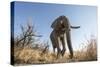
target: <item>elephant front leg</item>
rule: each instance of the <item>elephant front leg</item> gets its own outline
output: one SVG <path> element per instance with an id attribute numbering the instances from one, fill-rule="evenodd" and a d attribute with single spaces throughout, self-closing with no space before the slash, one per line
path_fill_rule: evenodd
<path id="1" fill-rule="evenodd" d="M 51 32 L 50 39 L 52 44 L 53 50 L 54 54 L 55 52 L 56 44 L 55 39 L 54 32 Z"/>
<path id="2" fill-rule="evenodd" d="M 59 58 L 61 53 L 60 43 L 60 39 L 59 38 L 61 37 L 58 36 L 56 40 L 57 50 L 57 58 Z"/>
<path id="3" fill-rule="evenodd" d="M 71 40 L 70 31 L 66 33 L 67 42 L 70 53 L 70 58 L 73 58 L 73 50 Z"/>

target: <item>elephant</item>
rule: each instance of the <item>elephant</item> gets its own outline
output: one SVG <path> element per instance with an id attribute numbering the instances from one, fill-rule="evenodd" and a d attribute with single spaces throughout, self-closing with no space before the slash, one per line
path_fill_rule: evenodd
<path id="1" fill-rule="evenodd" d="M 52 44 L 53 50 L 54 53 L 56 48 L 57 48 L 57 58 L 61 53 L 62 57 L 64 55 L 66 50 L 65 43 L 65 38 L 66 36 L 66 40 L 69 50 L 70 54 L 69 57 L 72 58 L 73 58 L 73 51 L 71 39 L 71 27 L 73 29 L 77 29 L 81 27 L 79 26 L 71 26 L 69 20 L 66 16 L 62 15 L 60 16 L 54 20 L 54 21 L 51 26 L 51 27 L 53 30 L 50 35 L 50 39 Z M 59 41 L 60 42 L 62 43 L 62 51 L 61 49 Z"/>

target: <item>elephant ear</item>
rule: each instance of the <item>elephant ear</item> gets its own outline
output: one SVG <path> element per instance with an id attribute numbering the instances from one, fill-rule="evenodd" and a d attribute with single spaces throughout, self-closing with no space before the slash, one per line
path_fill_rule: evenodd
<path id="1" fill-rule="evenodd" d="M 52 24 L 51 23 L 51 28 L 54 29 L 58 24 L 59 17 L 58 19 L 57 17 L 57 20 L 56 18 Z"/>
<path id="2" fill-rule="evenodd" d="M 54 29 L 57 24 L 57 20 L 56 20 L 52 23 L 51 28 L 53 28 Z"/>

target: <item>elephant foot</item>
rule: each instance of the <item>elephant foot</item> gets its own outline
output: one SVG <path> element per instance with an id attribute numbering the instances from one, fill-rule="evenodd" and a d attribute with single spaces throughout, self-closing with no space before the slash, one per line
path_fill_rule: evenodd
<path id="1" fill-rule="evenodd" d="M 62 56 L 64 56 L 66 50 L 65 49 L 61 51 Z"/>
<path id="2" fill-rule="evenodd" d="M 59 50 L 57 54 L 57 60 L 60 56 L 61 58 L 61 50 Z"/>
<path id="3" fill-rule="evenodd" d="M 69 55 L 70 59 L 74 58 L 73 57 L 73 55 Z"/>

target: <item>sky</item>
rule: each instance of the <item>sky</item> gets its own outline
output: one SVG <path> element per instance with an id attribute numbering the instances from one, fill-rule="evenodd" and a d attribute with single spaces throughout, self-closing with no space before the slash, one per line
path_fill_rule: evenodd
<path id="1" fill-rule="evenodd" d="M 97 37 L 97 7 L 95 6 L 78 5 L 74 5 L 62 4 L 56 4 L 42 3 L 26 2 L 15 2 L 14 9 L 15 9 L 14 16 L 14 33 L 16 37 L 21 32 L 20 25 L 26 26 L 29 21 L 33 24 L 34 24 L 36 30 L 38 34 L 42 35 L 43 37 L 40 38 L 41 43 L 42 42 L 47 41 L 49 41 L 49 44 L 52 50 L 52 47 L 51 42 L 49 37 L 52 30 L 51 25 L 54 20 L 58 17 L 62 15 L 65 15 L 69 20 L 71 25 L 74 26 L 80 26 L 80 28 L 78 29 L 72 29 L 71 32 L 72 45 L 74 50 L 76 50 L 82 48 L 82 43 L 84 43 L 89 39 L 91 38 L 91 35 L 95 35 L 93 36 Z M 67 45 L 66 46 L 67 48 Z"/>

